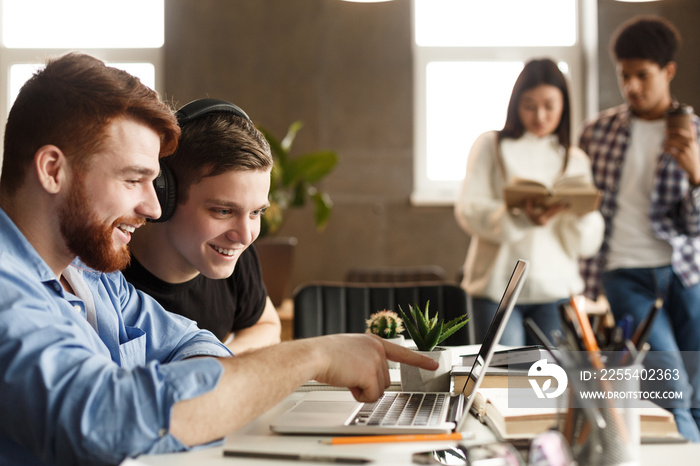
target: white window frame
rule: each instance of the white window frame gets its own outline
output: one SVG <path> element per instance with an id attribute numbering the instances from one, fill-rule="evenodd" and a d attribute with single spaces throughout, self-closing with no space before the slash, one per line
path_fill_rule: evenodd
<path id="1" fill-rule="evenodd" d="M 0 141 L 4 141 L 4 131 L 11 105 L 10 98 L 10 70 L 13 65 L 20 64 L 44 64 L 48 58 L 57 57 L 69 52 L 78 51 L 78 49 L 72 48 L 7 48 L 0 40 Z M 154 48 L 80 48 L 79 51 L 92 55 L 108 63 L 148 63 L 153 64 L 155 71 L 155 89 L 163 96 L 162 90 L 164 86 L 164 46 Z M 0 167 L 2 160 L 2 144 L 0 144 Z M 0 20 L 0 29 L 2 25 Z M 2 29 L 0 34 L 2 38 Z"/>
<path id="2" fill-rule="evenodd" d="M 570 68 L 569 80 L 572 109 L 572 142 L 574 142 L 585 116 L 593 114 L 597 109 L 598 82 L 597 77 L 597 7 L 593 1 L 577 0 L 578 37 L 576 45 L 571 47 L 418 47 L 415 40 L 415 4 L 412 0 L 412 38 L 414 73 L 414 180 L 411 201 L 413 205 L 453 205 L 462 181 L 430 180 L 427 176 L 427 140 L 426 133 L 427 105 L 426 72 L 428 63 L 438 61 L 458 61 L 491 62 L 526 61 L 531 58 L 547 56 L 568 63 Z M 466 158 L 469 148 L 464 145 L 470 145 L 455 135 L 454 147 Z M 504 116 L 507 109 L 503 108 Z"/>

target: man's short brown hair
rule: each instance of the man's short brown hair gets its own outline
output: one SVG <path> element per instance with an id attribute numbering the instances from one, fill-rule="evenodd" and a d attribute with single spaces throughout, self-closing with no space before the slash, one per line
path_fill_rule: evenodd
<path id="1" fill-rule="evenodd" d="M 177 182 L 177 194 L 178 204 L 184 203 L 187 199 L 190 185 L 200 182 L 204 177 L 216 176 L 231 171 L 254 170 L 272 170 L 273 161 L 269 144 L 263 135 L 250 120 L 228 112 L 215 112 L 200 117 L 183 125 L 178 147 L 174 154 L 163 159 L 171 170 Z"/>
<path id="2" fill-rule="evenodd" d="M 12 194 L 20 187 L 38 149 L 47 144 L 58 146 L 76 166 L 85 166 L 104 142 L 107 128 L 115 118 L 128 118 L 144 124 L 159 134 L 161 142 L 160 155 L 168 155 L 175 150 L 180 131 L 172 111 L 160 98 L 156 92 L 141 83 L 139 79 L 122 70 L 107 66 L 103 61 L 83 53 L 71 53 L 48 61 L 46 67 L 34 74 L 22 87 L 10 112 L 5 131 L 3 168 L 0 180 L 0 190 L 6 194 Z"/>

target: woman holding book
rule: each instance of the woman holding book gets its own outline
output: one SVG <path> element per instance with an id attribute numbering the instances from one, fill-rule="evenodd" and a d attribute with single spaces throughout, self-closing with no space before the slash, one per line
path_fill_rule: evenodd
<path id="1" fill-rule="evenodd" d="M 455 208 L 456 221 L 471 237 L 465 264 L 462 284 L 472 299 L 472 312 L 476 335 L 479 340 L 483 337 L 494 314 L 515 262 L 522 258 L 530 262 L 529 274 L 500 344 L 517 346 L 535 343 L 525 331 L 523 324 L 524 318 L 531 317 L 547 335 L 561 328 L 558 305 L 572 295 L 582 292 L 584 285 L 578 269 L 578 258 L 595 255 L 601 245 L 604 227 L 602 217 L 595 207 L 586 213 L 572 209 L 565 203 L 544 203 L 536 196 L 528 198 L 520 208 L 508 207 L 504 197 L 504 188 L 518 179 L 532 180 L 550 188 L 565 178 L 578 178 L 588 186 L 591 182 L 591 168 L 586 154 L 570 144 L 570 100 L 566 79 L 551 59 L 537 59 L 527 63 L 515 83 L 508 107 L 506 121 L 502 130 L 487 132 L 478 137 L 470 150 L 465 178 Z"/>

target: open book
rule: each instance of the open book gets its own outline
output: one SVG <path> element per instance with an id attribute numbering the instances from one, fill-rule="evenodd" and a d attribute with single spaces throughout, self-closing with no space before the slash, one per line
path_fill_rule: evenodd
<path id="1" fill-rule="evenodd" d="M 515 178 L 504 188 L 504 195 L 506 203 L 509 208 L 524 208 L 527 200 L 532 198 L 534 205 L 547 207 L 562 203 L 567 205 L 567 211 L 580 215 L 590 212 L 598 208 L 601 196 L 601 192 L 582 175 L 567 177 L 561 177 L 553 183 L 553 187 L 549 188 L 537 181 L 520 178 Z"/>
<path id="2" fill-rule="evenodd" d="M 489 388 L 482 388 L 476 394 L 472 410 L 482 422 L 488 425 L 505 440 L 519 440 L 532 439 L 539 433 L 557 426 L 559 413 L 563 412 L 563 408 L 509 408 L 508 403 L 509 396 L 518 396 L 518 391 L 523 389 Z M 644 404 L 644 407 L 634 408 L 640 415 L 641 443 L 670 440 L 683 440 L 677 429 L 673 414 L 649 402 Z"/>

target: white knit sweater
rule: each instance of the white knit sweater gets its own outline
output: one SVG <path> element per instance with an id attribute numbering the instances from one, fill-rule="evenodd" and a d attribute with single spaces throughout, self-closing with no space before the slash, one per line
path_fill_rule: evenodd
<path id="1" fill-rule="evenodd" d="M 507 210 L 503 198 L 504 179 L 496 158 L 495 142 L 496 132 L 487 132 L 478 137 L 470 150 L 466 174 L 455 208 L 455 216 L 462 229 L 472 236 L 464 266 L 464 278 L 462 285 L 470 295 L 499 301 L 518 258 L 530 261 L 529 272 L 518 303 L 547 303 L 580 293 L 584 286 L 578 270 L 578 258 L 591 256 L 598 251 L 603 239 L 604 223 L 601 214 L 596 211 L 580 217 L 570 213 L 559 213 L 544 226 L 536 226 L 523 214 L 515 214 Z M 527 133 L 518 139 L 507 139 L 501 142 L 501 150 L 508 178 L 518 177 L 536 180 L 550 186 L 561 172 L 565 151 L 553 134 L 542 138 Z M 571 147 L 565 176 L 583 175 L 591 179 L 590 160 L 579 148 Z"/>

